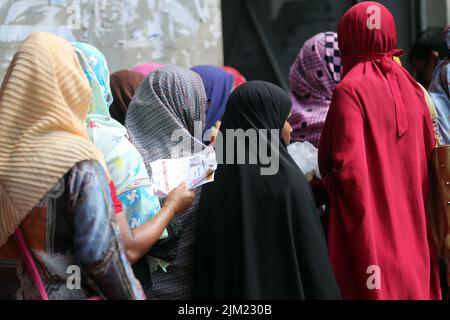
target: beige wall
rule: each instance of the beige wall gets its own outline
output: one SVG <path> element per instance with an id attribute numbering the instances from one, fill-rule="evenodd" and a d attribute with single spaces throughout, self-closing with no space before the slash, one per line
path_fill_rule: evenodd
<path id="1" fill-rule="evenodd" d="M 35 31 L 46 31 L 55 33 L 68 39 L 88 42 L 98 47 L 107 57 L 112 71 L 130 67 L 141 62 L 152 61 L 188 67 L 199 64 L 223 64 L 222 34 L 220 0 L 13 0 L 0 0 L 0 78 L 2 77 L 16 49 L 29 33 Z"/>

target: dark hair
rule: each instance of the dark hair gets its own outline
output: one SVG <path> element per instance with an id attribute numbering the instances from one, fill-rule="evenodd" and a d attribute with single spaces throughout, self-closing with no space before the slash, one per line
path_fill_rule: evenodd
<path id="1" fill-rule="evenodd" d="M 429 28 L 421 34 L 419 38 L 413 46 L 412 51 L 411 49 L 410 59 L 415 58 L 423 60 L 428 60 L 432 51 L 437 51 L 440 57 L 444 57 L 447 53 L 447 48 L 443 36 L 443 28 L 439 28 L 433 27 L 434 28 Z"/>

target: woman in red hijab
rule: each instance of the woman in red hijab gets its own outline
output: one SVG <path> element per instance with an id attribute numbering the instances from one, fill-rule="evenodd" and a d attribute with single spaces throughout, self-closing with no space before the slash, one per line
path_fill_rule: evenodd
<path id="1" fill-rule="evenodd" d="M 343 295 L 345 299 L 440 299 L 439 277 L 435 251 L 431 244 L 425 205 L 425 200 L 429 191 L 428 164 L 435 142 L 431 118 L 422 90 L 406 70 L 393 61 L 393 57 L 401 55 L 401 50 L 396 50 L 397 40 L 395 23 L 392 14 L 381 4 L 373 2 L 363 2 L 351 8 L 341 19 L 338 30 L 339 46 L 343 55 L 344 79 L 335 90 L 331 107 L 325 125 L 319 151 L 320 168 L 329 197 L 329 216 L 328 235 L 330 258 Z"/>

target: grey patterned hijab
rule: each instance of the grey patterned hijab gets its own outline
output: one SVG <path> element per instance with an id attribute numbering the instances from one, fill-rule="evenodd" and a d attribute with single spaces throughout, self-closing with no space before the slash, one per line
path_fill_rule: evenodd
<path id="1" fill-rule="evenodd" d="M 131 139 L 142 155 L 147 169 L 151 175 L 150 163 L 160 159 L 176 158 L 184 156 L 175 150 L 180 150 L 180 141 L 172 141 L 172 135 L 176 130 L 178 138 L 183 138 L 185 150 L 191 149 L 197 152 L 202 151 L 205 147 L 201 141 L 205 123 L 206 95 L 200 76 L 194 72 L 185 69 L 169 66 L 155 71 L 146 78 L 134 96 L 127 113 L 126 124 Z M 186 300 L 192 298 L 193 282 L 193 269 L 194 241 L 196 234 L 197 213 L 202 189 L 196 189 L 196 195 L 193 206 L 181 215 L 175 218 L 176 222 L 180 224 L 183 231 L 178 246 L 178 253 L 175 261 L 171 261 L 166 273 L 160 269 L 152 273 L 153 293 L 156 299 L 173 300 Z"/>
<path id="2" fill-rule="evenodd" d="M 158 159 L 179 158 L 187 154 L 181 154 L 180 150 L 186 152 L 191 151 L 200 152 L 205 147 L 202 142 L 202 130 L 205 122 L 206 94 L 200 77 L 195 73 L 189 70 L 172 66 L 168 66 L 157 70 L 147 77 L 134 96 L 127 113 L 126 125 L 132 141 L 143 156 L 150 173 L 150 163 Z M 171 139 L 175 131 L 177 139 Z M 180 140 L 186 143 L 180 146 Z"/>

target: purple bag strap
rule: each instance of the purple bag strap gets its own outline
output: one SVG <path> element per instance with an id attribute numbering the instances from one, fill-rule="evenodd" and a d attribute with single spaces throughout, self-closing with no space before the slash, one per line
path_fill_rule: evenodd
<path id="1" fill-rule="evenodd" d="M 45 287 L 30 249 L 22 232 L 18 227 L 15 233 L 15 239 L 18 247 L 23 257 L 25 265 L 33 280 L 37 288 L 42 300 L 49 300 Z"/>

